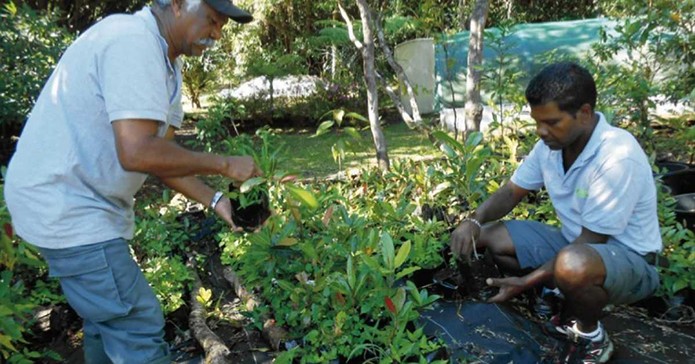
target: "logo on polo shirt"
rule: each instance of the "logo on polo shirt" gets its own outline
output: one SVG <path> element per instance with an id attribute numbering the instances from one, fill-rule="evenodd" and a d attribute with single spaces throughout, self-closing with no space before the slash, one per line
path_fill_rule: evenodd
<path id="1" fill-rule="evenodd" d="M 575 191 L 575 195 L 579 198 L 587 198 L 589 195 L 588 190 L 581 188 L 577 188 Z"/>

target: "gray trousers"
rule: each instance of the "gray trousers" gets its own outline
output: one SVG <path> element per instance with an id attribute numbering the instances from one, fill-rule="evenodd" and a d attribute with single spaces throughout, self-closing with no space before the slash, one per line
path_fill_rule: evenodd
<path id="1" fill-rule="evenodd" d="M 85 363 L 90 364 L 110 364 L 170 363 L 169 348 L 164 339 L 164 319 L 159 302 L 140 269 L 131 256 L 127 242 L 123 238 L 109 241 L 66 249 L 39 249 L 48 263 L 50 276 L 58 278 L 67 301 L 84 321 L 84 345 Z"/>

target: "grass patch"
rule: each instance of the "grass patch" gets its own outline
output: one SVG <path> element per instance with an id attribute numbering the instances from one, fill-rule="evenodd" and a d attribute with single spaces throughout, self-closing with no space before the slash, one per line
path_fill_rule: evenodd
<path id="1" fill-rule="evenodd" d="M 340 136 L 336 131 L 315 138 L 313 132 L 306 133 L 280 134 L 280 138 L 286 147 L 286 167 L 299 172 L 305 177 L 323 177 L 340 172 L 339 164 L 333 159 L 331 148 L 338 140 Z M 398 159 L 427 159 L 436 157 L 441 155 L 423 133 L 409 129 L 405 123 L 394 123 L 382 127 L 386 140 L 389 157 L 392 163 Z M 361 132 L 362 138 L 357 147 L 347 152 L 343 164 L 343 170 L 348 169 L 360 168 L 371 165 L 376 165 L 376 153 L 371 131 L 368 129 Z"/>

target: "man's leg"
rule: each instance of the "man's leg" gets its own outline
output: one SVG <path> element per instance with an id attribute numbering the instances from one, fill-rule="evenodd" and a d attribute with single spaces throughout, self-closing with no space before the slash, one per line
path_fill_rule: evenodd
<path id="1" fill-rule="evenodd" d="M 562 249 L 555 261 L 554 272 L 555 281 L 566 297 L 570 312 L 576 319 L 573 324 L 563 326 L 558 332 L 565 332 L 570 340 L 563 351 L 560 361 L 569 363 L 582 362 L 603 363 L 609 360 L 614 348 L 612 343 L 599 321 L 604 306 L 609 303 L 622 304 L 634 302 L 653 294 L 658 285 L 658 275 L 655 268 L 647 264 L 643 258 L 632 251 L 618 244 L 575 244 Z"/>
<path id="2" fill-rule="evenodd" d="M 494 261 L 501 270 L 507 272 L 517 272 L 521 270 L 519 262 L 517 259 L 513 241 L 507 229 L 503 223 L 499 222 L 495 222 L 483 226 L 480 236 L 480 242 L 476 248 L 484 249 L 491 254 Z"/>
<path id="3" fill-rule="evenodd" d="M 608 294 L 603 286 L 606 275 L 606 271 L 600 255 L 589 245 L 572 244 L 562 249 L 556 257 L 554 269 L 554 281 L 565 297 L 565 308 L 570 316 L 577 318 L 578 328 L 583 332 L 591 332 L 597 329 L 598 321 L 601 316 L 602 310 L 608 301 Z"/>
<path id="4" fill-rule="evenodd" d="M 169 361 L 168 346 L 163 338 L 164 319 L 159 303 L 139 268 L 130 255 L 127 242 L 120 238 L 112 241 L 85 246 L 58 250 L 40 249 L 48 263 L 51 276 L 59 278 L 65 295 L 69 303 L 86 322 L 86 360 L 98 355 L 99 337 L 103 344 L 102 348 L 112 363 L 119 364 L 157 363 Z"/>
<path id="5" fill-rule="evenodd" d="M 579 321 L 579 327 L 582 331 L 595 329 L 603 308 L 607 303 L 620 304 L 629 304 L 647 297 L 655 291 L 659 284 L 659 277 L 655 268 L 647 264 L 643 258 L 632 251 L 617 244 L 578 244 L 568 246 L 560 251 L 555 262 L 554 277 L 558 286 L 566 297 L 572 313 Z"/>
<path id="6" fill-rule="evenodd" d="M 110 364 L 112 363 L 104 351 L 104 345 L 100 335 L 96 326 L 86 319 L 83 325 L 83 348 L 85 364 Z"/>
<path id="7" fill-rule="evenodd" d="M 164 319 L 160 304 L 140 269 L 133 260 L 127 245 L 110 245 L 105 248 L 105 252 L 109 256 L 110 264 L 120 269 L 113 269 L 113 278 L 122 300 L 132 307 L 127 316 L 117 317 L 110 320 L 95 323 L 101 334 L 106 353 L 115 364 L 138 363 L 170 363 L 168 345 L 164 340 Z"/>
<path id="8" fill-rule="evenodd" d="M 562 235 L 560 229 L 533 221 L 513 221 L 497 222 L 484 225 L 481 233 L 479 246 L 488 250 L 492 254 L 493 259 L 500 268 L 516 275 L 522 274 L 538 267 L 555 257 L 558 252 L 569 243 Z"/>

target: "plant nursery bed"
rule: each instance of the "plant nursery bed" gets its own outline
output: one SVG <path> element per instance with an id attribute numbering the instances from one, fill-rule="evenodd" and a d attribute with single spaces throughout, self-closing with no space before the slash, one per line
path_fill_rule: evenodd
<path id="1" fill-rule="evenodd" d="M 450 362 L 499 363 L 551 362 L 561 349 L 562 343 L 543 334 L 540 327 L 542 323 L 531 311 L 528 296 L 522 296 L 504 304 L 490 304 L 483 302 L 492 292 L 481 284 L 485 277 L 476 276 L 473 287 L 483 288 L 469 291 L 455 287 L 466 283 L 460 272 L 452 273 L 450 268 L 444 267 L 439 270 L 430 270 L 432 283 L 424 285 L 444 296 L 418 320 L 428 335 L 440 337 L 447 345 L 446 354 Z M 602 319 L 616 349 L 610 363 L 690 363 L 695 352 L 695 316 L 691 302 L 682 302 L 682 306 L 669 309 L 664 300 L 655 297 L 630 306 L 611 307 Z M 231 321 L 208 319 L 208 325 L 230 350 L 228 363 L 272 363 L 275 355 L 270 345 L 249 320 Z M 48 347 L 61 355 L 63 363 L 82 364 L 80 332 L 81 321 L 68 306 L 53 307 L 52 329 L 33 339 L 37 346 Z M 230 316 L 237 315 L 241 305 L 232 288 L 222 277 L 223 268 L 215 251 L 214 242 L 203 239 L 194 247 L 208 257 L 200 268 L 202 285 L 212 290 L 218 306 Z M 190 333 L 188 321 L 190 310 L 187 305 L 167 316 L 166 337 L 171 346 L 173 363 L 192 364 L 205 363 L 205 353 Z M 472 273 L 494 274 L 495 270 L 478 260 L 469 267 Z"/>

